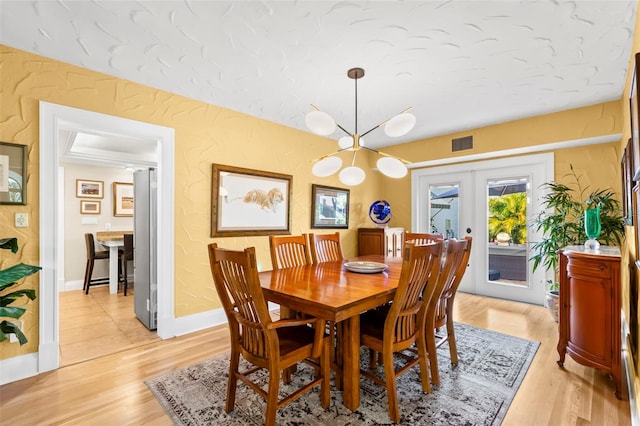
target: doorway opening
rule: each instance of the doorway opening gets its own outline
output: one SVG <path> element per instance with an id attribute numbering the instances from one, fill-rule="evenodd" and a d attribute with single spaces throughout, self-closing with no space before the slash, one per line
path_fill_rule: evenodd
<path id="1" fill-rule="evenodd" d="M 64 261 L 64 229 L 63 225 L 64 203 L 59 202 L 63 193 L 61 177 L 64 173 L 59 166 L 59 157 L 67 141 L 60 130 L 80 131 L 96 135 L 111 136 L 116 135 L 142 140 L 153 141 L 157 148 L 159 174 L 157 183 L 158 189 L 157 254 L 164 261 L 157 264 L 158 290 L 158 316 L 157 335 L 161 338 L 173 337 L 173 270 L 174 266 L 173 231 L 174 130 L 170 128 L 49 103 L 40 101 L 40 261 L 43 268 L 40 275 L 40 340 L 37 371 L 41 372 L 59 368 L 59 307 L 58 291 L 66 281 L 59 263 Z"/>

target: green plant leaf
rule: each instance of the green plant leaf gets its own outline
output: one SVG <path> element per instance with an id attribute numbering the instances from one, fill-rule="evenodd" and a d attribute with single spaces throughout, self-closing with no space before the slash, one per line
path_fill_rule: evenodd
<path id="1" fill-rule="evenodd" d="M 42 268 L 38 266 L 29 265 L 22 263 L 0 271 L 0 291 L 15 284 L 19 280 L 23 278 L 31 275 L 37 272 Z"/>
<path id="2" fill-rule="evenodd" d="M 28 342 L 28 340 L 18 325 L 12 322 L 4 320 L 4 321 L 0 322 L 0 342 L 7 340 L 8 338 L 7 334 L 12 333 L 16 335 L 21 346 Z"/>
<path id="3" fill-rule="evenodd" d="M 28 297 L 31 300 L 35 300 L 36 295 L 35 290 L 31 289 L 22 289 L 24 290 L 19 290 L 0 296 L 0 307 L 4 307 L 10 304 L 16 300 L 24 296 Z"/>
<path id="4" fill-rule="evenodd" d="M 26 308 L 20 307 L 2 306 L 4 307 L 0 307 L 0 317 L 8 317 L 16 319 L 18 319 L 26 312 Z"/>
<path id="5" fill-rule="evenodd" d="M 532 255 L 529 259 L 533 264 L 534 271 L 541 266 L 549 270 L 558 271 L 558 260 L 557 251 L 565 246 L 582 244 L 586 239 L 584 228 L 584 212 L 587 208 L 600 205 L 601 233 L 598 239 L 603 244 L 620 246 L 625 236 L 625 224 L 619 203 L 614 197 L 615 193 L 611 189 L 597 190 L 587 193 L 588 186 L 583 187 L 572 165 L 570 165 L 571 171 L 564 176 L 573 180 L 567 184 L 552 182 L 546 183 L 541 186 L 548 191 L 542 198 L 542 211 L 534 220 L 532 227 L 536 232 L 541 232 L 545 235 L 543 241 L 533 242 L 532 247 Z"/>
<path id="6" fill-rule="evenodd" d="M 0 249 L 10 249 L 13 253 L 17 253 L 18 249 L 18 242 L 17 238 L 13 237 L 11 238 L 4 238 L 0 239 Z"/>

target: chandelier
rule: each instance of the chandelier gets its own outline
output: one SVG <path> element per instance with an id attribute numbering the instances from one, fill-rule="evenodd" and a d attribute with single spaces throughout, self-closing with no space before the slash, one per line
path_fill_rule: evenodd
<path id="1" fill-rule="evenodd" d="M 377 161 L 377 169 L 386 176 L 394 178 L 406 177 L 408 161 L 365 146 L 363 137 L 379 127 L 384 126 L 385 133 L 391 137 L 398 137 L 407 133 L 414 127 L 416 120 L 415 115 L 408 113 L 410 107 L 396 115 L 378 124 L 362 134 L 358 133 L 357 104 L 358 100 L 357 81 L 364 76 L 364 68 L 353 68 L 347 71 L 347 76 L 355 81 L 355 129 L 352 134 L 341 125 L 335 122 L 331 116 L 325 112 L 319 110 L 314 104 L 310 105 L 314 110 L 308 113 L 305 118 L 305 123 L 310 130 L 318 135 L 327 136 L 332 134 L 337 127 L 347 134 L 338 140 L 339 150 L 321 157 L 313 161 L 312 173 L 316 176 L 321 177 L 330 176 L 342 168 L 342 159 L 335 155 L 343 151 L 353 151 L 351 165 L 341 170 L 339 174 L 339 179 L 343 184 L 351 186 L 357 185 L 363 182 L 366 176 L 364 171 L 359 167 L 355 166 L 356 153 L 362 149 L 376 153 L 382 157 Z"/>

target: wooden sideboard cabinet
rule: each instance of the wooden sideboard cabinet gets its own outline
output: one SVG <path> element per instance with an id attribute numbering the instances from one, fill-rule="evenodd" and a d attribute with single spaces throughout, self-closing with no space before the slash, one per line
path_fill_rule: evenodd
<path id="1" fill-rule="evenodd" d="M 622 385 L 620 301 L 620 269 L 621 257 L 618 247 L 600 247 L 598 251 L 587 250 L 582 246 L 570 246 L 559 250 L 560 279 L 559 308 L 559 339 L 557 347 L 559 357 L 558 366 L 563 367 L 565 354 L 569 354 L 577 363 L 606 371 L 612 376 L 615 384 L 615 393 L 618 398 L 622 398 Z"/>
<path id="2" fill-rule="evenodd" d="M 358 228 L 358 256 L 373 255 L 385 255 L 385 228 Z"/>

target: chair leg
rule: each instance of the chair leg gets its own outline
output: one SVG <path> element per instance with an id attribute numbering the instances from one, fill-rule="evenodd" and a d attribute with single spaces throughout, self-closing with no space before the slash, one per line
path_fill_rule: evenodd
<path id="1" fill-rule="evenodd" d="M 369 349 L 369 362 L 368 360 L 370 370 L 374 370 L 376 369 L 376 365 L 377 353 L 374 349 L 370 348 Z"/>
<path id="2" fill-rule="evenodd" d="M 387 351 L 383 353 L 383 360 L 385 375 L 386 387 L 389 406 L 388 408 L 389 412 L 389 416 L 394 423 L 400 423 L 400 414 L 397 394 L 396 379 L 393 360 L 393 351 Z"/>
<path id="3" fill-rule="evenodd" d="M 280 371 L 274 368 L 270 368 L 266 411 L 265 418 L 265 426 L 271 426 L 275 425 L 275 420 L 278 402 L 279 393 Z"/>
<path id="4" fill-rule="evenodd" d="M 440 382 L 439 377 L 438 363 L 437 356 L 437 350 L 435 338 L 435 329 L 432 323 L 425 326 L 425 334 L 426 346 L 428 354 L 431 373 L 431 380 L 434 385 L 439 386 Z"/>
<path id="5" fill-rule="evenodd" d="M 331 338 L 331 355 L 332 361 L 335 366 L 335 385 L 338 390 L 343 390 L 343 344 L 344 346 L 343 332 L 344 322 L 328 322 L 331 326 L 335 327 L 335 339 Z"/>
<path id="6" fill-rule="evenodd" d="M 228 413 L 234 410 L 237 381 L 238 380 L 236 374 L 238 370 L 239 366 L 239 352 L 232 349 L 230 357 L 229 376 L 227 390 L 227 396 L 226 400 L 225 411 Z"/>
<path id="7" fill-rule="evenodd" d="M 452 313 L 453 309 L 451 308 L 453 304 L 451 299 L 447 305 L 447 321 L 446 325 L 447 333 L 447 338 L 449 346 L 450 352 L 450 356 L 452 365 L 457 366 L 458 364 L 458 358 L 456 341 L 454 328 L 453 317 Z"/>
<path id="8" fill-rule="evenodd" d="M 431 393 L 431 386 L 430 382 L 428 365 L 427 361 L 428 357 L 428 352 L 426 347 L 426 343 L 423 338 L 418 338 L 417 343 L 416 341 L 418 351 L 420 374 L 423 392 L 427 393 Z"/>
<path id="9" fill-rule="evenodd" d="M 85 268 L 84 280 L 83 287 L 83 291 L 88 292 L 88 288 L 90 279 L 90 274 L 89 270 L 91 261 L 92 260 L 88 259 L 87 260 Z"/>
<path id="10" fill-rule="evenodd" d="M 321 406 L 326 409 L 330 403 L 330 367 L 331 361 L 330 356 L 334 343 L 327 338 L 324 338 L 323 341 L 322 356 L 320 366 L 321 369 L 322 379 L 320 392 Z"/>
<path id="11" fill-rule="evenodd" d="M 123 278 L 124 292 L 124 296 L 128 295 L 127 294 L 128 280 L 127 274 L 128 276 L 127 269 L 127 261 L 125 258 L 122 263 Z"/>
<path id="12" fill-rule="evenodd" d="M 92 272 L 94 267 L 94 260 L 90 258 L 87 262 L 86 281 L 87 279 L 86 285 L 85 294 L 88 294 L 91 283 Z"/>

